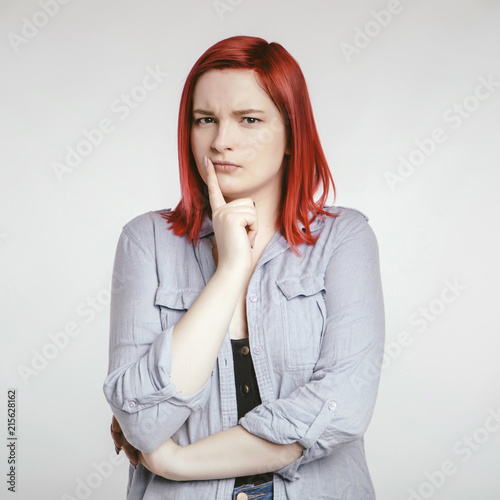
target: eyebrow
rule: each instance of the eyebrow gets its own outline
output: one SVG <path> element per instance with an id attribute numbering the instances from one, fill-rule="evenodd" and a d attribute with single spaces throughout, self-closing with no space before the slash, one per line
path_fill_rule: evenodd
<path id="1" fill-rule="evenodd" d="M 250 108 L 251 109 L 236 110 L 231 113 L 234 116 L 240 116 L 248 114 L 257 113 L 265 113 L 264 111 Z M 215 114 L 214 113 L 208 110 L 200 109 L 195 109 L 197 110 L 193 110 L 193 114 L 200 114 L 208 116 L 212 116 Z"/>

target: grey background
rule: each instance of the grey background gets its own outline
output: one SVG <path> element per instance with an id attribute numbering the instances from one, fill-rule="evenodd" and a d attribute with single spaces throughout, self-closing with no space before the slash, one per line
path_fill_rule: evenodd
<path id="1" fill-rule="evenodd" d="M 380 500 L 410 499 L 412 488 L 422 499 L 489 500 L 500 497 L 498 474 L 500 434 L 491 414 L 500 412 L 498 348 L 498 180 L 499 87 L 473 98 L 481 78 L 499 83 L 500 2 L 496 0 L 288 1 L 239 0 L 203 1 L 110 1 L 2 0 L 0 7 L 2 77 L 0 99 L 2 139 L 0 185 L 1 360 L 1 433 L 6 436 L 7 388 L 18 389 L 18 499 L 125 498 L 127 461 L 109 462 L 114 453 L 109 433 L 110 412 L 100 389 L 107 370 L 109 284 L 115 247 L 122 226 L 131 218 L 146 211 L 174 206 L 178 200 L 176 125 L 179 99 L 185 77 L 197 58 L 216 41 L 237 34 L 256 35 L 282 44 L 300 63 L 307 80 L 320 136 L 338 189 L 337 204 L 357 208 L 367 214 L 379 240 L 387 316 L 387 352 L 375 414 L 366 438 L 367 457 Z M 112 128 L 76 167 L 58 177 L 53 162 L 64 163 L 68 148 L 76 148 L 90 130 L 106 119 Z M 429 139 L 436 128 L 444 138 L 423 161 L 391 188 L 386 172 L 397 174 L 401 156 L 418 158 L 416 141 Z M 167 74 L 153 91 L 134 93 L 142 99 L 126 116 L 120 97 L 141 83 L 148 69 L 157 67 Z M 63 348 L 54 348 L 53 338 L 71 322 L 80 330 Z M 7 470 L 5 438 L 0 457 L 4 474 Z M 457 104 L 468 109 L 459 119 Z M 448 474 L 432 474 L 444 466 Z M 382 15 L 390 7 L 396 14 Z M 1 497 L 8 493 L 4 482 Z"/>

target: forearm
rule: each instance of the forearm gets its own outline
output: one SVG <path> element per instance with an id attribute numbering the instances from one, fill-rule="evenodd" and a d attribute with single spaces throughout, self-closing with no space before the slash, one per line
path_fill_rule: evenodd
<path id="1" fill-rule="evenodd" d="M 175 325 L 172 335 L 172 360 L 170 376 L 170 380 L 176 387 L 177 392 L 184 395 L 193 394 L 203 387 L 211 374 L 238 300 L 245 287 L 248 278 L 247 273 L 237 270 L 233 271 L 221 269 L 216 272 L 195 302 L 180 321 Z"/>
<path id="2" fill-rule="evenodd" d="M 195 480 L 229 478 L 276 471 L 298 459 L 302 455 L 303 447 L 297 443 L 285 445 L 273 443 L 250 433 L 239 425 L 230 429 L 212 435 L 188 446 L 177 449 L 177 457 L 175 476 L 175 480 Z"/>

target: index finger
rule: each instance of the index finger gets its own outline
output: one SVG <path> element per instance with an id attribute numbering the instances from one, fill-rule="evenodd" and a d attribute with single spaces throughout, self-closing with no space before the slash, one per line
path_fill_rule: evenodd
<path id="1" fill-rule="evenodd" d="M 226 203 L 219 186 L 214 166 L 211 160 L 206 157 L 206 161 L 207 183 L 209 199 L 212 210 L 212 213 L 220 207 L 225 205 Z"/>

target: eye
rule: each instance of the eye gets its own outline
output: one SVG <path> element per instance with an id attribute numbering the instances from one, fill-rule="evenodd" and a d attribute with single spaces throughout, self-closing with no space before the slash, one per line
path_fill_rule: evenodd
<path id="1" fill-rule="evenodd" d="M 204 117 L 202 118 L 196 119 L 195 122 L 197 124 L 206 125 L 204 124 L 214 123 L 214 119 L 210 117 Z M 209 121 L 204 121 L 206 120 L 211 120 Z"/>
<path id="2" fill-rule="evenodd" d="M 244 117 L 243 120 L 247 120 L 246 124 L 253 125 L 257 123 L 262 121 L 262 120 L 252 117 Z"/>

